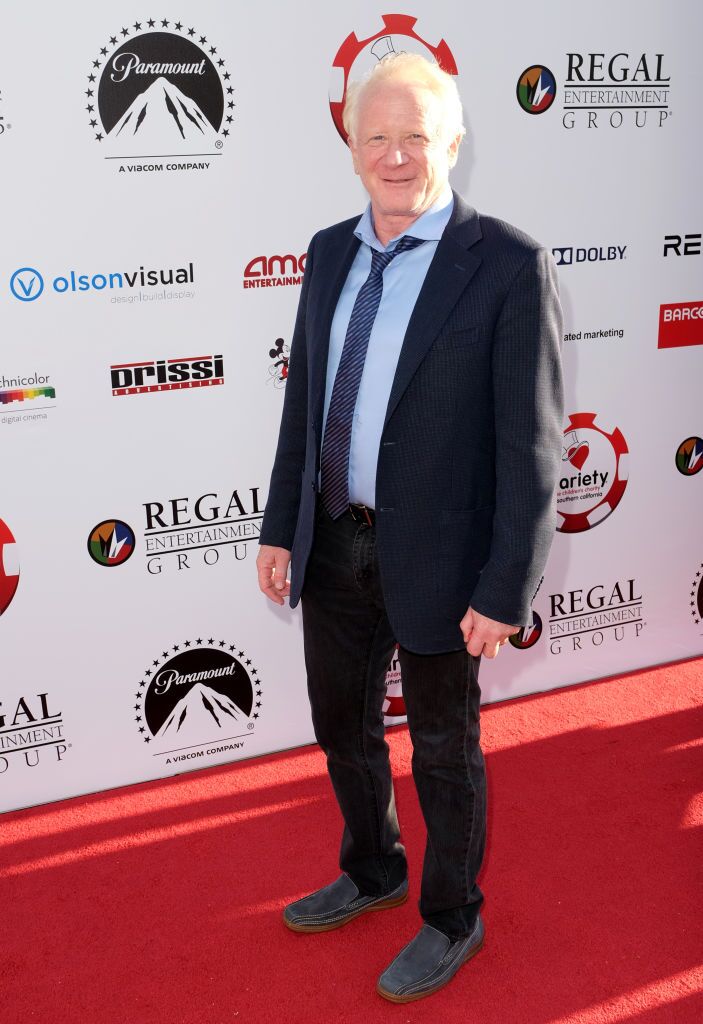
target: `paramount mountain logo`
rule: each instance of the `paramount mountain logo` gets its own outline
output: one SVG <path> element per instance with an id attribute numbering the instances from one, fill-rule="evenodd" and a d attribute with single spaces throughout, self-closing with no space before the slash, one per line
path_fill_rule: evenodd
<path id="1" fill-rule="evenodd" d="M 148 18 L 111 36 L 92 63 L 85 90 L 86 110 L 89 126 L 106 159 L 131 162 L 118 164 L 120 172 L 209 169 L 211 158 L 219 156 L 234 120 L 234 90 L 224 60 L 208 37 L 182 22 Z M 153 163 L 164 158 L 165 163 Z"/>
<path id="2" fill-rule="evenodd" d="M 260 716 L 262 691 L 257 669 L 237 645 L 211 639 L 198 639 L 175 645 L 152 661 L 139 683 L 134 706 L 137 729 L 145 744 L 153 744 L 153 756 L 164 756 L 167 764 L 227 753 L 240 750 L 255 731 Z"/>

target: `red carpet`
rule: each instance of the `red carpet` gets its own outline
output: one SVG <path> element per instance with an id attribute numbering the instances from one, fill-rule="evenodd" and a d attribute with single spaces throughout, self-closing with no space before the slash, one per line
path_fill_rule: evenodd
<path id="1" fill-rule="evenodd" d="M 433 1022 L 497 1024 L 586 1024 L 631 1021 L 635 1024 L 686 1024 L 703 1021 L 703 713 L 703 661 L 690 662 L 485 708 L 483 718 L 492 812 L 488 852 L 482 882 L 486 895 L 486 947 L 444 991 L 422 1002 L 394 1007 L 374 994 L 375 977 L 415 931 L 423 833 L 409 770 L 410 745 L 405 728 L 390 733 L 399 808 L 411 865 L 411 901 L 397 910 L 365 916 L 336 933 L 295 936 L 280 923 L 281 905 L 334 878 L 339 820 L 325 777 L 322 755 L 312 748 L 6 815 L 0 819 L 0 887 L 2 963 L 0 1004 L 3 1024 L 36 1021 L 46 1024 L 229 1024 L 235 1022 Z"/>

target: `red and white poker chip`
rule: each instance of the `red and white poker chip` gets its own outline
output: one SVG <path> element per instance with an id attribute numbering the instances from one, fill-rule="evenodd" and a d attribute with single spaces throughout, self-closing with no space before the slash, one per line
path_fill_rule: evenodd
<path id="1" fill-rule="evenodd" d="M 565 533 L 583 532 L 599 524 L 613 512 L 621 500 L 627 486 L 629 452 L 624 435 L 618 428 L 609 428 L 598 422 L 596 413 L 585 412 L 572 414 L 564 431 L 561 474 L 557 498 L 557 531 Z"/>
<path id="2" fill-rule="evenodd" d="M 458 72 L 455 59 L 446 41 L 442 38 L 434 45 L 416 32 L 417 17 L 403 14 L 384 14 L 382 18 L 382 26 L 376 33 L 360 39 L 355 32 L 350 33 L 341 45 L 334 59 L 330 81 L 329 98 L 331 114 L 336 127 L 343 141 L 347 143 L 347 135 L 343 127 L 342 114 L 348 86 L 350 79 L 360 78 L 368 68 L 388 54 L 402 50 L 421 53 L 434 58 L 443 70 L 456 76 Z M 395 46 L 394 37 L 399 37 L 400 47 Z"/>
<path id="3" fill-rule="evenodd" d="M 14 597 L 19 581 L 19 559 L 18 548 L 13 535 L 6 523 L 0 518 L 0 615 L 4 613 Z"/>

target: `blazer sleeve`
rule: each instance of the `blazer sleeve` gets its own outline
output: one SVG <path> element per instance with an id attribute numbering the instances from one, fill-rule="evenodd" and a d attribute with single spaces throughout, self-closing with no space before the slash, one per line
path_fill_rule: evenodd
<path id="1" fill-rule="evenodd" d="M 497 321 L 493 341 L 492 372 L 496 443 L 496 501 L 491 549 L 470 603 L 481 614 L 511 625 L 526 625 L 532 622 L 531 604 L 542 576 L 556 528 L 555 490 L 560 468 L 563 427 L 563 389 L 561 363 L 563 325 L 554 260 L 545 249 L 532 250 L 513 281 Z"/>
<path id="2" fill-rule="evenodd" d="M 269 488 L 269 493 L 258 542 L 291 550 L 298 516 L 301 490 L 301 478 L 305 463 L 308 408 L 308 376 L 306 314 L 309 286 L 313 270 L 315 236 L 308 247 L 305 269 L 292 340 L 283 410 L 276 453 Z"/>

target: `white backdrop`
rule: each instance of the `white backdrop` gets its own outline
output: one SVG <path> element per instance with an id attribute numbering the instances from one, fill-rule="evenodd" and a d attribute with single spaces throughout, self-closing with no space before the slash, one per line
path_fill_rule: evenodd
<path id="1" fill-rule="evenodd" d="M 510 220 L 556 251 L 566 318 L 564 356 L 567 387 L 562 522 L 534 607 L 542 626 L 481 668 L 484 700 L 494 701 L 703 652 L 701 352 L 703 343 L 700 158 L 700 4 L 635 0 L 565 7 L 555 2 L 492 5 L 420 0 L 402 9 L 369 2 L 247 5 L 207 1 L 148 9 L 140 4 L 99 5 L 74 1 L 61 7 L 5 7 L 0 45 L 0 164 L 3 169 L 0 389 L 0 809 L 11 809 L 310 742 L 299 614 L 267 605 L 256 589 L 254 558 L 285 386 L 285 365 L 307 242 L 316 229 L 361 211 L 365 201 L 329 109 L 342 100 L 346 69 L 353 77 L 391 48 L 431 52 L 458 75 L 469 131 L 452 185 L 480 210 Z M 402 714 L 394 665 L 388 714 Z"/>

